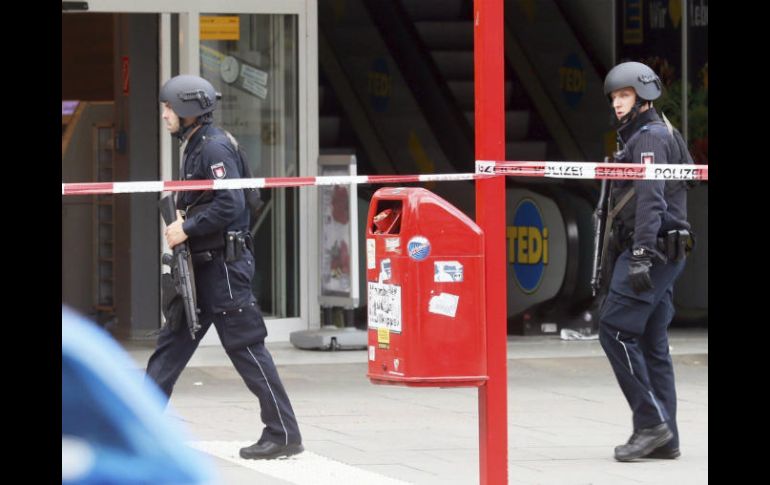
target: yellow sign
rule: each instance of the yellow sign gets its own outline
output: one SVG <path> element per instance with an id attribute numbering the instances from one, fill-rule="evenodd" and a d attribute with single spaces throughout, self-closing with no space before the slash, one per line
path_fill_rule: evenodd
<path id="1" fill-rule="evenodd" d="M 390 333 L 388 327 L 380 327 L 377 329 L 378 345 L 379 348 L 385 348 L 385 349 L 389 348 L 389 337 Z"/>
<path id="2" fill-rule="evenodd" d="M 237 16 L 202 16 L 200 18 L 200 40 L 240 40 L 240 18 Z"/>
<path id="3" fill-rule="evenodd" d="M 506 237 L 508 240 L 508 256 L 509 263 L 528 264 L 549 264 L 549 251 L 548 237 L 549 233 L 547 227 L 540 228 L 532 226 L 506 226 Z"/>

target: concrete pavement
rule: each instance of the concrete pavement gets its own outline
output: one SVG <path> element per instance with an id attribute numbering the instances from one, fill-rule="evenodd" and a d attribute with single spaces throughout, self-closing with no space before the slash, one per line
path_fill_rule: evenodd
<path id="1" fill-rule="evenodd" d="M 474 388 L 438 389 L 371 385 L 367 378 L 367 351 L 301 351 L 286 343 L 268 344 L 298 416 L 306 452 L 290 459 L 265 461 L 241 460 L 237 449 L 256 440 L 261 431 L 258 400 L 247 390 L 220 347 L 200 347 L 177 384 L 167 413 L 182 420 L 196 440 L 190 445 L 203 451 L 216 464 L 223 484 L 259 483 L 266 484 L 459 484 L 478 484 L 478 391 Z M 626 441 L 631 432 L 631 415 L 598 341 L 563 341 L 556 337 L 508 337 L 508 459 L 510 484 L 708 484 L 708 333 L 706 329 L 673 329 L 671 343 L 677 381 L 682 456 L 677 460 L 643 460 L 624 464 L 613 460 L 613 447 Z M 142 370 L 152 349 L 145 344 L 124 345 Z"/>

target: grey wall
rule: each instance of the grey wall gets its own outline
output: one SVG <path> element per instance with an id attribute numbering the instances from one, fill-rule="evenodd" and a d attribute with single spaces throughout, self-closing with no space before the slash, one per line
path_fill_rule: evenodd
<path id="1" fill-rule="evenodd" d="M 159 64 L 158 53 L 158 17 L 154 15 L 133 15 L 129 24 L 130 36 L 130 54 L 135 62 L 131 78 L 132 86 L 129 135 L 130 165 L 132 180 L 159 180 L 159 144 L 158 139 L 159 127 L 158 112 L 159 108 L 158 95 Z M 158 246 L 159 236 L 159 212 L 157 208 L 158 194 L 133 194 L 131 202 L 131 219 L 132 275 L 132 337 L 140 337 L 147 333 L 146 329 L 158 329 L 160 292 L 159 288 L 160 258 Z"/>
<path id="2" fill-rule="evenodd" d="M 159 126 L 158 77 L 158 16 L 154 14 L 117 15 L 116 42 L 115 96 L 116 104 L 116 133 L 123 138 L 124 149 L 118 152 L 116 180 L 144 181 L 159 180 L 159 147 L 158 134 Z M 159 277 L 160 273 L 158 193 L 142 193 L 126 195 L 116 195 L 116 283 L 119 296 L 117 333 L 122 337 L 145 338 L 150 330 L 158 329 L 160 309 Z M 123 55 L 129 58 L 129 94 L 124 94 L 121 67 Z"/>

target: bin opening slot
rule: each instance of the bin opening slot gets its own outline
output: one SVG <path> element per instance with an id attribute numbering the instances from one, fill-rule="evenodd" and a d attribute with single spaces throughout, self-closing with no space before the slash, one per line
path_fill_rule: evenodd
<path id="1" fill-rule="evenodd" d="M 398 200 L 380 200 L 377 204 L 376 214 L 373 219 L 373 224 L 370 229 L 373 234 L 399 234 L 400 230 L 402 207 L 402 201 Z"/>

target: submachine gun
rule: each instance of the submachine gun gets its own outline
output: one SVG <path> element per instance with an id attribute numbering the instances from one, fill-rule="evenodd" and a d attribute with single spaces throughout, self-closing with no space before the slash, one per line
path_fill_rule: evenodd
<path id="1" fill-rule="evenodd" d="M 604 263 L 607 257 L 607 245 L 605 240 L 609 236 L 604 234 L 609 230 L 606 226 L 606 215 L 608 200 L 608 189 L 609 183 L 607 179 L 602 179 L 601 182 L 599 198 L 593 216 L 594 230 L 593 253 L 592 275 L 591 280 L 592 296 L 595 297 L 602 285 L 602 275 Z"/>
<path id="2" fill-rule="evenodd" d="M 177 295 L 173 298 L 182 298 L 188 329 L 194 341 L 196 332 L 200 329 L 196 299 L 196 293 L 193 268 L 190 251 L 187 243 L 183 242 L 173 247 L 173 256 L 165 252 L 162 256 L 162 263 L 171 266 L 174 285 Z M 169 225 L 176 220 L 176 206 L 172 195 L 167 195 L 159 201 L 160 212 L 165 223 Z"/>

